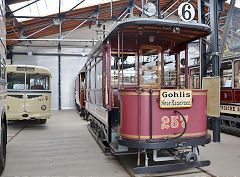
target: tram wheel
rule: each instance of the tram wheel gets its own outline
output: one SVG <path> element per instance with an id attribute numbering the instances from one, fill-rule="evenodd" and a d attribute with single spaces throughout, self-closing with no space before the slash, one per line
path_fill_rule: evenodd
<path id="1" fill-rule="evenodd" d="M 47 119 L 40 119 L 40 123 L 42 124 L 46 124 Z"/>
<path id="2" fill-rule="evenodd" d="M 2 123 L 1 137 L 1 141 L 0 154 L 0 175 L 1 175 L 3 171 L 5 166 L 6 156 L 6 144 L 7 138 L 5 137 L 7 137 L 6 133 L 6 129 L 5 124 Z"/>

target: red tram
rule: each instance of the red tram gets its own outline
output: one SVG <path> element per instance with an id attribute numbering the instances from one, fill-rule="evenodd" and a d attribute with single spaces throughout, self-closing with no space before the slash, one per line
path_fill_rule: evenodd
<path id="1" fill-rule="evenodd" d="M 220 116 L 221 122 L 221 130 L 240 135 L 240 118 L 239 120 L 240 114 L 240 58 L 230 57 L 224 59 L 221 64 L 220 74 L 221 80 L 221 90 L 220 97 L 221 103 L 220 107 L 221 117 Z M 199 74 L 199 66 L 193 66 L 189 68 L 190 76 L 190 87 L 193 88 L 199 88 L 200 83 Z M 211 126 L 211 123 L 208 124 Z"/>
<path id="2" fill-rule="evenodd" d="M 86 70 L 84 66 L 76 77 L 75 80 L 75 105 L 77 110 L 80 115 L 81 116 L 85 116 L 85 79 L 86 73 L 85 75 Z"/>
<path id="3" fill-rule="evenodd" d="M 128 19 L 118 23 L 103 41 L 98 42 L 92 50 L 85 65 L 86 69 L 86 112 L 90 121 L 89 130 L 102 146 L 109 148 L 113 154 L 118 155 L 132 153 L 138 153 L 137 167 L 133 169 L 134 173 L 140 173 L 162 171 L 185 168 L 208 166 L 210 161 L 200 161 L 198 146 L 207 144 L 211 141 L 211 137 L 207 132 L 207 90 L 199 89 L 190 89 L 188 85 L 188 57 L 187 44 L 195 40 L 210 34 L 210 28 L 206 25 L 194 23 L 178 22 L 168 20 L 136 18 L 137 19 Z M 185 73 L 184 77 L 180 77 L 180 69 L 181 65 L 180 58 L 185 57 L 185 63 L 184 67 Z M 168 152 L 168 157 L 160 155 L 166 151 Z M 140 161 L 142 154 L 143 154 L 145 165 Z M 148 158 L 152 155 L 152 159 Z"/>

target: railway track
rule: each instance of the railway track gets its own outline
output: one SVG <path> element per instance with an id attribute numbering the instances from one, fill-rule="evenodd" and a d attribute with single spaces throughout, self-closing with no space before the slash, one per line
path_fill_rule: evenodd
<path id="1" fill-rule="evenodd" d="M 16 133 L 14 133 L 13 137 L 12 135 L 10 139 L 8 139 L 7 143 L 8 143 L 14 139 L 17 135 L 27 127 L 28 123 L 24 124 Z"/>
<path id="2" fill-rule="evenodd" d="M 176 176 L 183 177 L 187 175 L 192 175 L 201 173 L 205 173 L 203 174 L 199 174 L 202 175 L 212 177 L 216 177 L 216 176 L 200 167 L 199 167 L 194 168 L 199 170 L 200 171 L 191 172 L 187 172 L 183 173 L 183 171 L 179 171 L 179 172 L 178 174 L 175 170 L 172 174 L 170 173 L 166 174 L 165 172 L 164 174 L 158 173 L 152 174 L 150 175 L 159 177 Z M 137 177 L 148 176 L 151 174 L 134 174 L 134 173 L 130 167 L 125 164 L 127 163 L 125 163 L 117 156 L 116 156 L 120 164 L 126 172 L 127 172 L 130 177 Z"/>

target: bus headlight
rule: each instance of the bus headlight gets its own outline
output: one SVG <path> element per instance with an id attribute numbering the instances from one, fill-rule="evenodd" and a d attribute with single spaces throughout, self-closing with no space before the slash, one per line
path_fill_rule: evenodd
<path id="1" fill-rule="evenodd" d="M 41 108 L 41 110 L 46 110 L 47 106 L 46 108 L 46 105 L 42 105 Z"/>

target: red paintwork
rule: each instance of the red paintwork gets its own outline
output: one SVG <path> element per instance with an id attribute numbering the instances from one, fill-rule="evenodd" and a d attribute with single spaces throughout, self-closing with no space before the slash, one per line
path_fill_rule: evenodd
<path id="1" fill-rule="evenodd" d="M 240 90 L 239 89 L 235 89 L 234 92 L 234 101 L 235 103 L 239 103 L 240 101 Z"/>
<path id="2" fill-rule="evenodd" d="M 240 89 L 223 89 L 222 87 L 221 92 L 221 102 L 228 103 L 239 103 L 240 101 Z"/>
<path id="3" fill-rule="evenodd" d="M 221 89 L 221 102 L 233 102 L 233 96 L 234 98 L 233 94 L 233 90 L 231 89 Z"/>
<path id="4" fill-rule="evenodd" d="M 85 107 L 84 93 L 84 90 L 81 90 L 81 94 L 80 99 L 81 107 Z"/>
<path id="5" fill-rule="evenodd" d="M 115 107 L 115 108 L 119 106 L 118 103 L 119 105 L 118 100 L 118 90 L 119 89 L 115 88 L 111 90 L 113 90 L 113 107 Z"/>
<path id="6" fill-rule="evenodd" d="M 201 94 L 202 92 L 206 93 L 206 90 L 193 90 L 193 93 L 199 93 L 202 95 L 197 95 L 193 94 L 193 100 L 192 107 L 188 108 L 166 108 L 164 109 L 160 108 L 158 100 L 160 91 L 156 89 L 153 93 L 158 93 L 157 95 L 153 95 L 152 98 L 153 104 L 152 127 L 153 136 L 164 135 L 172 135 L 183 132 L 183 128 L 180 126 L 176 129 L 171 128 L 163 130 L 161 128 L 162 120 L 160 119 L 164 116 L 168 116 L 171 120 L 171 116 L 178 116 L 180 114 L 174 113 L 174 109 L 180 111 L 184 116 L 188 115 L 189 119 L 188 120 L 186 134 L 193 133 L 201 133 L 207 131 L 207 95 Z M 139 95 L 121 95 L 121 93 L 126 92 L 136 93 L 135 89 L 125 89 L 120 91 L 121 107 L 121 114 L 120 135 L 125 138 L 130 138 L 127 135 L 134 136 L 136 137 L 131 137 L 133 139 L 138 139 L 139 133 L 139 115 L 138 111 Z M 141 136 L 150 136 L 150 95 L 141 95 Z M 188 135 L 191 137 L 204 136 L 202 135 Z M 149 91 L 145 89 L 145 93 L 149 93 Z M 144 137 L 140 139 L 145 139 Z M 160 139 L 156 138 L 154 139 Z M 165 138 L 160 138 L 161 139 Z"/>

